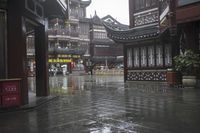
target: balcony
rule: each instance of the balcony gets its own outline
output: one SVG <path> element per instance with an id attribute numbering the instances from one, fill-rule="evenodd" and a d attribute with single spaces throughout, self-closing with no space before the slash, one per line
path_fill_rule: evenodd
<path id="1" fill-rule="evenodd" d="M 68 29 L 49 29 L 48 31 L 48 35 L 55 36 L 64 36 L 75 37 L 79 37 L 79 33 L 76 31 L 71 31 Z"/>
<path id="2" fill-rule="evenodd" d="M 27 55 L 30 56 L 34 56 L 35 54 L 35 49 L 31 48 L 28 48 L 27 51 Z"/>
<path id="3" fill-rule="evenodd" d="M 71 49 L 73 48 L 50 48 L 49 51 L 50 54 L 71 54 L 82 55 L 87 51 L 85 49 L 77 48 Z"/>
<path id="4" fill-rule="evenodd" d="M 79 16 L 78 17 L 78 13 L 74 13 L 72 12 L 71 11 L 70 16 L 69 18 L 73 20 L 73 19 L 78 20 Z"/>

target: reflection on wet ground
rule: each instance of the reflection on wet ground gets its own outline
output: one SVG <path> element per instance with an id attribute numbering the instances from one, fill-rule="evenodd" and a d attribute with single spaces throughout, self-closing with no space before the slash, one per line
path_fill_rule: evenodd
<path id="1" fill-rule="evenodd" d="M 52 94 L 60 94 L 58 95 L 67 94 L 73 94 L 76 92 L 78 92 L 90 89 L 95 85 L 108 87 L 108 86 L 113 84 L 119 82 L 123 83 L 123 77 L 119 76 L 118 77 L 108 76 L 95 76 L 87 75 L 85 76 L 64 76 L 66 77 L 60 76 L 50 77 L 49 81 L 49 85 L 51 93 Z"/>
<path id="2" fill-rule="evenodd" d="M 98 133 L 200 133 L 200 91 L 197 89 L 175 88 L 170 88 L 164 83 L 146 83 L 142 82 L 138 83 L 123 83 L 123 77 L 101 76 L 92 76 L 89 75 L 85 76 L 50 77 L 51 94 L 60 96 L 58 98 L 33 110 L 4 114 L 0 114 L 0 133 L 11 133 L 15 132 L 24 133 Z"/>

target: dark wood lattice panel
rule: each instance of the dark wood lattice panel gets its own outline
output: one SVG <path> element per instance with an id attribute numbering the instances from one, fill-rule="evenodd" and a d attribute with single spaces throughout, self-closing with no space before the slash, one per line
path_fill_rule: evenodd
<path id="1" fill-rule="evenodd" d="M 130 81 L 166 81 L 166 71 L 131 71 L 129 72 L 128 72 L 127 76 L 127 80 Z"/>

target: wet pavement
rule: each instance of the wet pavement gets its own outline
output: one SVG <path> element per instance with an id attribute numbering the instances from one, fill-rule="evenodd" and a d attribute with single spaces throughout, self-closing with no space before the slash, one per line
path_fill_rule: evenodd
<path id="1" fill-rule="evenodd" d="M 0 113 L 0 133 L 200 133 L 200 89 L 174 88 L 170 88 L 164 83 L 150 83 L 146 82 L 132 83 L 123 83 L 123 77 L 117 76 L 88 76 L 68 76 L 64 77 L 60 76 L 56 77 L 50 77 L 51 95 L 58 95 L 59 97 L 32 110 L 28 110 L 8 113 Z"/>

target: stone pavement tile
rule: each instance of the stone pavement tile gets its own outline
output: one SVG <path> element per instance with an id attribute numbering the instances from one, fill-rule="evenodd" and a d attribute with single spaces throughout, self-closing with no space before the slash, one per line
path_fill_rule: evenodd
<path id="1" fill-rule="evenodd" d="M 26 133 L 200 133 L 200 127 L 199 125 L 200 121 L 200 98 L 199 100 L 200 90 L 188 90 L 168 88 L 163 84 L 147 83 L 143 84 L 140 82 L 139 84 L 135 83 L 131 85 L 119 82 L 119 84 L 112 79 L 112 80 L 95 77 L 93 82 L 84 84 L 84 80 L 80 82 L 80 79 L 85 77 L 73 77 L 74 83 L 81 83 L 74 88 L 74 91 L 70 80 L 69 87 L 70 93 L 62 94 L 57 98 L 33 110 L 29 110 L 4 114 L 0 114 L 0 133 L 11 133 L 15 132 Z M 60 80 L 62 80 L 60 76 Z"/>

